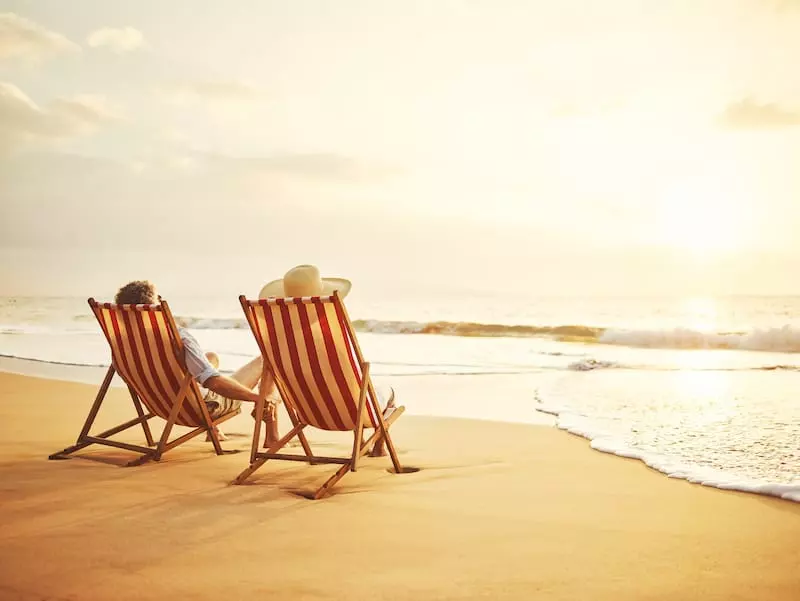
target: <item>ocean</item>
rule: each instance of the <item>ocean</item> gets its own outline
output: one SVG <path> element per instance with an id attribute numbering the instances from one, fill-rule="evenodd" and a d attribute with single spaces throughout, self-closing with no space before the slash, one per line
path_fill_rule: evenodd
<path id="1" fill-rule="evenodd" d="M 420 294 L 361 294 L 355 289 L 345 302 L 378 383 L 393 386 L 410 414 L 433 415 L 549 424 L 588 438 L 594 449 L 640 460 L 667 475 L 711 486 L 774 495 L 800 503 L 800 297 L 647 298 L 573 297 L 533 297 L 486 293 Z M 109 365 L 109 350 L 84 298 L 0 298 L 0 369 L 35 374 L 43 365 L 57 368 L 58 377 L 99 383 L 102 377 L 99 367 Z M 229 297 L 169 298 L 173 312 L 206 349 L 219 353 L 223 371 L 233 371 L 258 352 L 234 294 Z"/>

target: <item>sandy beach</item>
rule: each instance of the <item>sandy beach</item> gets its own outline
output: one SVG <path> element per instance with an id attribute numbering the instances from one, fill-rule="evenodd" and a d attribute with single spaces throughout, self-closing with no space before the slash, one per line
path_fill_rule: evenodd
<path id="1" fill-rule="evenodd" d="M 117 467 L 130 454 L 106 447 L 84 452 L 82 458 L 49 462 L 46 455 L 73 442 L 95 393 L 93 386 L 0 373 L 0 421 L 4 443 L 0 529 L 0 598 L 9 600 L 202 599 L 239 598 L 300 599 L 644 599 L 795 600 L 800 594 L 800 505 L 762 496 L 711 489 L 664 477 L 639 463 L 591 451 L 586 440 L 543 426 L 404 415 L 393 430 L 402 462 L 421 471 L 403 475 L 390 474 L 388 459 L 365 459 L 359 471 L 344 478 L 329 498 L 314 502 L 301 496 L 324 480 L 331 468 L 284 462 L 267 463 L 245 486 L 229 485 L 247 461 L 245 453 L 215 457 L 209 444 L 197 439 L 140 468 Z M 132 410 L 123 390 L 113 389 L 103 412 L 100 426 L 126 418 Z M 228 427 L 232 435 L 225 448 L 247 449 L 250 418 L 244 414 Z M 347 453 L 347 437 L 316 432 L 311 443 Z"/>

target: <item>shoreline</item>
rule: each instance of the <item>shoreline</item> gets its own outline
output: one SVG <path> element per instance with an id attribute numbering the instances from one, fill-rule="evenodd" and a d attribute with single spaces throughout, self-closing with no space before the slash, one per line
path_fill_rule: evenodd
<path id="1" fill-rule="evenodd" d="M 556 418 L 555 428 L 589 441 L 590 449 L 620 458 L 635 460 L 668 478 L 684 480 L 692 484 L 724 490 L 767 496 L 795 503 L 800 503 L 800 479 L 790 483 L 768 482 L 740 476 L 709 467 L 705 468 L 659 454 L 641 451 L 599 430 L 588 428 L 582 419 L 559 408 L 544 406 L 538 410 Z"/>
<path id="2" fill-rule="evenodd" d="M 398 390 L 401 403 L 409 396 L 418 397 L 428 395 L 426 400 L 430 401 L 432 396 L 426 388 L 433 378 L 448 378 L 447 388 L 450 395 L 456 387 L 458 403 L 450 403 L 444 408 L 440 402 L 434 411 L 417 410 L 412 404 L 407 414 L 412 415 L 458 419 L 470 419 L 489 422 L 530 424 L 548 426 L 586 440 L 592 450 L 618 458 L 636 460 L 665 477 L 683 480 L 695 485 L 771 497 L 800 504 L 800 483 L 786 484 L 749 479 L 722 471 L 699 467 L 660 455 L 644 453 L 598 431 L 590 430 L 572 415 L 559 408 L 543 404 L 528 414 L 514 414 L 515 419 L 508 419 L 503 415 L 489 415 L 480 405 L 483 392 L 476 392 L 469 382 L 469 377 L 504 379 L 505 374 L 475 376 L 457 375 L 458 380 L 466 377 L 467 383 L 451 380 L 452 376 L 406 376 L 400 379 Z M 93 385 L 101 381 L 109 366 L 60 363 L 0 355 L 0 374 L 7 373 L 59 381 L 67 381 Z M 115 377 L 111 386 L 118 388 L 124 386 L 119 378 Z M 515 377 L 524 381 L 533 381 L 538 375 L 531 377 Z M 232 423 L 241 430 L 240 418 L 235 418 Z M 518 386 L 517 394 L 524 395 L 524 386 Z M 471 402 L 472 410 L 464 409 L 465 399 L 468 406 Z M 440 384 L 433 386 L 434 390 L 443 388 Z M 382 381 L 382 377 L 376 377 L 377 383 Z M 467 399 L 471 393 L 475 398 Z M 246 435 L 243 430 L 238 435 Z M 418 408 L 423 409 L 424 402 Z"/>
<path id="3" fill-rule="evenodd" d="M 97 386 L 0 373 L 0 430 L 6 443 L 0 468 L 4 484 L 0 492 L 0 598 L 156 599 L 169 595 L 197 599 L 264 595 L 275 598 L 332 599 L 381 598 L 595 599 L 600 601 L 674 598 L 795 600 L 799 586 L 800 505 L 764 496 L 717 490 L 663 477 L 640 463 L 589 451 L 589 442 L 551 427 L 405 414 L 391 430 L 403 464 L 421 470 L 412 474 L 392 475 L 387 458 L 370 459 L 338 484 L 333 495 L 316 503 L 300 495 L 326 479 L 331 467 L 271 461 L 244 486 L 229 483 L 247 463 L 246 453 L 214 457 L 209 444 L 196 439 L 166 454 L 160 463 L 128 468 L 117 467 L 130 453 L 105 447 L 65 461 L 47 461 L 47 455 L 72 443 L 96 394 Z M 123 390 L 112 389 L 100 414 L 98 428 L 128 417 L 132 407 Z M 248 449 L 252 422 L 245 409 L 224 448 Z M 346 452 L 351 443 L 337 434 L 315 431 L 311 442 L 330 452 Z"/>

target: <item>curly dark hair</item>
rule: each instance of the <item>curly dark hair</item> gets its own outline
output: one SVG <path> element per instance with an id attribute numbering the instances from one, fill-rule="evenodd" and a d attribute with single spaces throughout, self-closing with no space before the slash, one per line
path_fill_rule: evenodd
<path id="1" fill-rule="evenodd" d="M 144 280 L 139 280 L 130 282 L 119 289 L 115 297 L 115 304 L 154 304 L 158 302 L 155 292 L 155 287 L 151 282 Z"/>

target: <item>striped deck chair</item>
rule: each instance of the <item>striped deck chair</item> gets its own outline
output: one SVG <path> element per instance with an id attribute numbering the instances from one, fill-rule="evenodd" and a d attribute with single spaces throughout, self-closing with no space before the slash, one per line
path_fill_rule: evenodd
<path id="1" fill-rule="evenodd" d="M 271 370 L 293 426 L 289 432 L 264 451 L 259 453 L 260 428 L 265 404 L 264 398 L 256 404 L 255 426 L 249 466 L 235 479 L 234 484 L 241 484 L 269 459 L 341 464 L 341 468 L 317 490 L 313 498 L 320 499 L 349 471 L 356 471 L 359 460 L 371 447 L 386 444 L 396 473 L 403 473 L 388 428 L 404 412 L 404 407 L 390 407 L 382 411 L 369 373 L 369 363 L 364 361 L 353 329 L 341 299 L 335 291 L 330 297 L 271 298 L 251 301 L 240 295 L 240 302 L 264 359 L 264 368 Z M 353 450 L 349 457 L 326 457 L 313 455 L 303 431 L 308 426 L 333 431 L 352 431 L 354 435 Z M 277 452 L 297 436 L 306 455 L 294 455 Z M 370 437 L 364 441 L 364 428 L 374 430 Z"/>
<path id="2" fill-rule="evenodd" d="M 163 301 L 156 305 L 117 305 L 109 303 L 98 303 L 91 297 L 88 302 L 111 348 L 111 364 L 79 435 L 76 444 L 51 455 L 49 459 L 65 459 L 69 454 L 93 444 L 102 444 L 141 453 L 141 456 L 125 465 L 138 465 L 151 459 L 159 461 L 163 453 L 204 432 L 209 433 L 216 454 L 224 454 L 214 427 L 239 413 L 239 408 L 212 420 L 196 382 L 186 369 L 182 342 L 167 302 Z M 119 374 L 129 390 L 138 417 L 96 435 L 89 434 L 115 372 Z M 110 437 L 139 424 L 142 426 L 148 447 L 113 440 Z M 158 443 L 154 442 L 148 421 L 156 415 L 166 421 Z M 174 425 L 191 427 L 191 431 L 169 442 L 169 436 Z"/>

